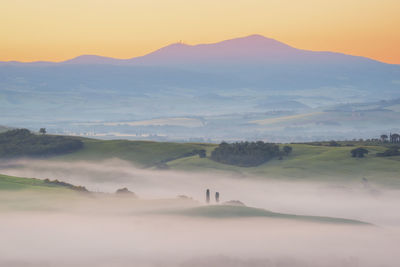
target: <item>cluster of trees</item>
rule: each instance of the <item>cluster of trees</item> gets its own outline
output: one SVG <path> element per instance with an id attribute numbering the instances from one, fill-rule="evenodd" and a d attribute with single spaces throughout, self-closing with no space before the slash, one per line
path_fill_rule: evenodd
<path id="1" fill-rule="evenodd" d="M 394 146 L 389 148 L 385 151 L 381 153 L 376 153 L 376 156 L 381 157 L 400 156 L 400 150 L 399 152 L 400 147 L 398 147 Z M 368 154 L 369 152 L 367 149 L 360 147 L 350 151 L 352 156 L 352 157 L 363 158 L 365 154 Z"/>
<path id="2" fill-rule="evenodd" d="M 83 148 L 83 143 L 81 140 L 71 137 L 59 136 L 45 135 L 45 132 L 40 135 L 34 134 L 26 129 L 14 129 L 0 134 L 0 158 L 30 157 L 39 157 L 62 154 L 72 152 Z"/>
<path id="3" fill-rule="evenodd" d="M 136 194 L 128 189 L 129 188 L 124 187 L 124 188 L 117 189 L 115 193 L 118 195 L 125 196 L 136 197 Z"/>
<path id="4" fill-rule="evenodd" d="M 370 152 L 366 149 L 361 147 L 357 148 L 356 148 L 350 151 L 350 152 L 352 156 L 352 157 L 363 158 L 365 154 L 367 154 Z"/>
<path id="5" fill-rule="evenodd" d="M 269 143 L 265 143 L 261 141 L 256 142 L 243 142 L 233 143 L 229 144 L 223 141 L 211 154 L 211 159 L 221 163 L 245 167 L 257 166 L 266 162 L 271 159 L 275 157 L 279 157 L 281 159 L 283 155 L 287 155 L 292 152 L 292 147 L 286 145 L 281 152 L 279 146 L 275 144 Z"/>
<path id="6" fill-rule="evenodd" d="M 192 154 L 195 155 L 199 155 L 200 158 L 205 158 L 206 156 L 206 150 L 204 149 L 200 149 L 196 150 L 193 150 Z"/>
<path id="7" fill-rule="evenodd" d="M 375 155 L 382 157 L 399 156 L 400 156 L 400 152 L 399 150 L 400 148 L 396 146 L 395 147 L 391 147 L 387 149 L 387 150 L 382 153 L 378 153 Z"/>
<path id="8" fill-rule="evenodd" d="M 90 192 L 83 186 L 78 186 L 72 185 L 72 184 L 57 180 L 58 179 L 54 180 L 45 179 L 44 181 L 47 185 L 60 186 L 65 187 L 69 189 L 81 192 Z"/>
<path id="9" fill-rule="evenodd" d="M 385 134 L 382 134 L 380 137 L 382 142 L 396 143 L 400 143 L 400 135 L 396 133 L 392 134 L 389 134 L 389 136 Z"/>

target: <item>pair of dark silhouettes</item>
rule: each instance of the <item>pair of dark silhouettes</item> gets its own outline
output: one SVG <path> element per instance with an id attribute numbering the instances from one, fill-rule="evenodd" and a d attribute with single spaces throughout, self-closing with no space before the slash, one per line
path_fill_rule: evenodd
<path id="1" fill-rule="evenodd" d="M 210 203 L 210 191 L 208 188 L 206 191 L 206 203 Z M 216 192 L 215 195 L 215 199 L 216 203 L 219 203 L 219 196 L 220 196 L 219 192 Z"/>

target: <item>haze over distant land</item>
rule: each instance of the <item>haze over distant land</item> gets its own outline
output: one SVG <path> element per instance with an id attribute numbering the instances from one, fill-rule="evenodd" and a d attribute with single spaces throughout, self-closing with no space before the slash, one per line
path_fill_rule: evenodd
<path id="1" fill-rule="evenodd" d="M 400 66 L 388 64 L 365 58 L 330 52 L 317 52 L 298 49 L 258 34 L 245 37 L 228 40 L 213 44 L 189 45 L 178 43 L 167 46 L 144 56 L 124 60 L 90 55 L 84 55 L 60 63 L 42 62 L 27 63 L 5 62 L 0 63 L 0 112 L 5 115 L 0 118 L 1 125 L 36 128 L 45 126 L 51 132 L 80 134 L 84 133 L 106 138 L 125 137 L 140 139 L 173 140 L 212 140 L 261 139 L 281 141 L 293 141 L 340 138 L 374 137 L 383 132 L 398 130 L 400 105 Z"/>

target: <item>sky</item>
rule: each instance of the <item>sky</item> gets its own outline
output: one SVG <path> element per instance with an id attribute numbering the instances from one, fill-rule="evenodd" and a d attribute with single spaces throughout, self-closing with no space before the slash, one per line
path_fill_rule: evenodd
<path id="1" fill-rule="evenodd" d="M 253 34 L 260 34 L 280 41 L 298 48 L 319 51 L 332 51 L 367 57 L 390 63 L 400 64 L 400 0 L 224 0 L 0 0 L 0 60 L 35 61 L 63 61 L 86 53 L 119 58 L 129 58 L 143 55 L 169 44 L 181 41 L 188 44 L 210 43 Z"/>

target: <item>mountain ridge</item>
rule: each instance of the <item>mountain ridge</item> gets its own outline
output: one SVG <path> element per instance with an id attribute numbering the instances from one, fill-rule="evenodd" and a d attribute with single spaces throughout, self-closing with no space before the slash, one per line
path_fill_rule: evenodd
<path id="1" fill-rule="evenodd" d="M 18 61 L 0 61 L 2 65 L 6 64 L 15 65 L 58 65 L 62 64 L 79 65 L 134 65 L 159 65 L 176 64 L 203 63 L 207 62 L 216 63 L 226 62 L 229 63 L 236 62 L 240 63 L 253 62 L 273 63 L 280 62 L 302 62 L 306 61 L 318 63 L 325 63 L 335 61 L 339 62 L 345 59 L 354 61 L 366 61 L 383 64 L 399 66 L 398 64 L 391 64 L 366 57 L 328 51 L 315 51 L 296 48 L 282 42 L 258 34 L 254 34 L 243 37 L 229 39 L 214 43 L 197 44 L 192 45 L 181 43 L 173 43 L 141 56 L 124 59 L 97 55 L 85 54 L 66 60 L 57 62 L 47 61 L 20 62 Z"/>

